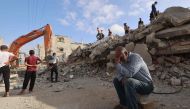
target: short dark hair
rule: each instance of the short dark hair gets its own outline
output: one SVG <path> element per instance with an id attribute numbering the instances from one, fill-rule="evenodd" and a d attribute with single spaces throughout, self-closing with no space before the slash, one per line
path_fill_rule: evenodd
<path id="1" fill-rule="evenodd" d="M 6 45 L 1 45 L 0 48 L 0 50 L 7 50 L 8 48 L 8 46 Z"/>
<path id="2" fill-rule="evenodd" d="M 57 54 L 55 53 L 54 51 L 53 56 Z"/>
<path id="3" fill-rule="evenodd" d="M 30 50 L 29 53 L 30 55 L 34 55 L 35 53 L 35 51 L 34 50 Z"/>
<path id="4" fill-rule="evenodd" d="M 157 4 L 157 1 L 156 1 L 153 3 Z"/>

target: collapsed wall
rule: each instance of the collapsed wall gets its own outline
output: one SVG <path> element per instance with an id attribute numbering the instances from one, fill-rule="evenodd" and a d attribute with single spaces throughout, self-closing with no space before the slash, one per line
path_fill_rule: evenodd
<path id="1" fill-rule="evenodd" d="M 69 56 L 69 60 L 70 64 L 61 69 L 64 74 L 70 73 L 76 75 L 84 75 L 95 76 L 99 75 L 105 79 L 110 78 L 114 75 L 114 57 L 115 53 L 114 50 L 117 46 L 121 46 L 125 47 L 129 51 L 139 53 L 144 59 L 153 75 L 156 75 L 159 79 L 166 80 L 174 85 L 180 85 L 183 80 L 183 84 L 190 85 L 190 60 L 189 56 L 190 52 L 190 10 L 186 8 L 178 7 L 172 7 L 167 9 L 162 13 L 158 15 L 157 19 L 150 24 L 141 28 L 136 29 L 130 32 L 130 34 L 126 36 L 115 36 L 114 39 L 107 39 L 97 42 L 93 44 L 89 44 L 85 49 L 78 48 Z M 178 82 L 178 79 L 183 77 L 182 81 Z"/>

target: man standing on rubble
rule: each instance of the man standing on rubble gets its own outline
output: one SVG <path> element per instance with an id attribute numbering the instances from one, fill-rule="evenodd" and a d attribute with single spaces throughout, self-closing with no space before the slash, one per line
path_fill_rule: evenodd
<path id="1" fill-rule="evenodd" d="M 124 27 L 125 35 L 128 35 L 129 33 L 129 27 L 126 22 L 125 24 L 124 22 Z"/>
<path id="2" fill-rule="evenodd" d="M 41 63 L 42 62 L 40 58 L 37 57 L 33 54 L 35 54 L 34 50 L 30 50 L 29 53 L 30 56 L 26 57 L 25 60 L 25 64 L 27 67 L 25 74 L 24 80 L 23 82 L 23 86 L 21 92 L 18 94 L 24 94 L 30 80 L 29 92 L 30 94 L 33 90 L 33 88 L 35 83 L 36 77 L 37 65 Z"/>
<path id="3" fill-rule="evenodd" d="M 109 38 L 113 39 L 113 35 L 111 30 L 109 28 L 108 30 L 108 34 Z"/>
<path id="4" fill-rule="evenodd" d="M 100 40 L 101 35 L 100 32 L 99 28 L 97 26 L 97 35 L 96 36 L 97 40 Z"/>
<path id="5" fill-rule="evenodd" d="M 157 14 L 157 8 L 156 10 L 157 1 L 155 1 L 153 5 L 152 3 L 152 11 L 151 12 L 154 19 L 156 18 Z"/>
<path id="6" fill-rule="evenodd" d="M 8 97 L 9 95 L 10 81 L 9 83 L 10 75 L 10 70 L 9 66 L 10 62 L 14 61 L 14 60 L 18 59 L 15 55 L 9 52 L 8 51 L 8 46 L 4 45 L 1 45 L 0 48 L 0 75 L 1 73 L 3 74 L 3 78 L 5 86 L 5 92 L 3 96 L 4 97 Z"/>
<path id="7" fill-rule="evenodd" d="M 101 30 L 100 35 L 100 40 L 104 38 L 103 30 Z"/>
<path id="8" fill-rule="evenodd" d="M 115 53 L 115 59 L 117 75 L 115 79 L 113 81 L 114 85 L 120 101 L 120 104 L 115 107 L 114 109 L 142 109 L 142 104 L 141 106 L 138 96 L 137 98 L 137 94 L 143 95 L 147 95 L 151 93 L 153 91 L 153 87 L 152 78 L 150 74 L 147 66 L 140 55 L 135 53 L 129 52 L 123 47 L 120 46 L 116 48 Z"/>
<path id="9" fill-rule="evenodd" d="M 138 27 L 138 28 L 142 28 L 144 25 L 144 23 L 141 18 L 139 18 Z"/>
<path id="10" fill-rule="evenodd" d="M 53 59 L 49 60 L 49 66 L 51 69 L 51 82 L 54 82 L 53 76 L 55 72 L 55 82 L 58 82 L 58 67 L 59 59 L 56 55 L 56 53 L 53 53 L 52 58 Z"/>

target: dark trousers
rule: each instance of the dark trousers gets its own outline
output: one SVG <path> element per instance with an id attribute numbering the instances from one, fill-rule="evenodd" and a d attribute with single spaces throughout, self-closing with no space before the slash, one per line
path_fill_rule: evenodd
<path id="1" fill-rule="evenodd" d="M 137 95 L 137 93 L 141 95 L 146 95 L 150 94 L 153 90 L 153 86 L 152 83 L 147 83 L 131 78 L 129 78 L 125 79 L 123 83 L 121 82 L 116 78 L 113 81 L 114 85 L 118 95 L 120 102 L 120 104 L 125 106 L 129 109 L 139 109 L 141 108 L 139 104 L 140 104 L 140 101 Z"/>
<path id="2" fill-rule="evenodd" d="M 23 88 L 21 89 L 26 89 L 28 85 L 29 81 L 30 81 L 29 91 L 33 91 L 34 83 L 35 85 L 36 75 L 36 71 L 26 71 L 24 80 L 23 84 Z"/>
<path id="3" fill-rule="evenodd" d="M 55 80 L 57 83 L 58 79 L 58 69 L 57 65 L 52 65 L 51 72 L 51 82 L 53 82 L 53 76 L 55 72 Z"/>
<path id="4" fill-rule="evenodd" d="M 10 70 L 9 66 L 4 66 L 0 68 L 0 73 L 4 74 L 3 75 L 4 82 L 5 86 L 5 91 L 8 92 L 9 92 L 10 84 L 9 80 L 10 78 Z"/>
<path id="5" fill-rule="evenodd" d="M 128 35 L 129 34 L 129 30 L 125 30 L 125 35 Z"/>

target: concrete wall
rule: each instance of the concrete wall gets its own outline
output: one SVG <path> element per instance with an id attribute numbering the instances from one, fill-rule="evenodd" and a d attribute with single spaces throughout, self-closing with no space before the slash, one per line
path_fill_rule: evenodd
<path id="1" fill-rule="evenodd" d="M 67 59 L 67 58 L 72 52 L 74 50 L 79 46 L 81 46 L 82 49 L 84 46 L 84 45 L 80 43 L 76 43 L 71 40 L 70 38 L 60 35 L 56 35 L 52 37 L 52 52 L 55 52 L 62 62 L 63 58 L 66 59 Z M 37 46 L 38 52 L 39 53 L 35 53 L 42 59 L 44 59 L 45 55 L 44 46 L 45 45 L 41 44 Z"/>

